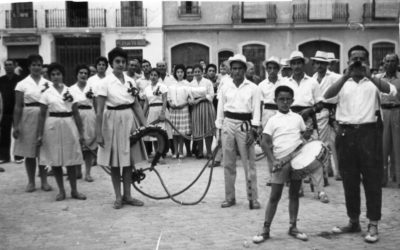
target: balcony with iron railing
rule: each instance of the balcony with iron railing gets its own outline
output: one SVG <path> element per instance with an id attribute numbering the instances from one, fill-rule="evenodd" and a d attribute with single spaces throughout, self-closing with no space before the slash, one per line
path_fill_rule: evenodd
<path id="1" fill-rule="evenodd" d="M 147 25 L 147 9 L 141 9 L 140 12 L 132 13 L 130 10 L 126 9 L 116 9 L 116 27 L 146 27 Z"/>
<path id="2" fill-rule="evenodd" d="M 185 5 L 181 5 L 178 9 L 178 17 L 181 19 L 190 19 L 197 20 L 201 18 L 201 7 L 196 5 L 197 6 Z"/>
<path id="3" fill-rule="evenodd" d="M 22 13 L 18 14 L 15 12 L 6 9 L 5 14 L 5 19 L 6 28 L 37 28 L 37 10 L 33 10 L 31 13 Z"/>
<path id="4" fill-rule="evenodd" d="M 293 4 L 293 8 L 292 17 L 293 23 L 317 23 L 315 22 L 322 23 L 347 23 L 348 21 L 349 16 L 348 5 L 347 3 L 333 3 L 332 6 L 332 19 L 328 20 L 310 20 L 309 15 L 309 8 L 308 4 L 304 3 L 302 4 Z"/>
<path id="5" fill-rule="evenodd" d="M 45 10 L 45 28 L 55 28 L 78 27 L 106 27 L 107 24 L 106 19 L 106 9 L 96 8 L 98 9 L 92 9 L 84 10 L 86 9 L 78 10 L 55 9 Z"/>
<path id="6" fill-rule="evenodd" d="M 363 23 L 389 23 L 398 24 L 399 22 L 399 17 L 398 12 L 400 8 L 400 4 L 397 4 L 395 12 L 397 9 L 397 16 L 395 17 L 391 17 L 379 18 L 375 17 L 374 12 L 373 3 L 364 3 L 363 6 L 363 14 L 362 19 L 363 17 Z"/>
<path id="7" fill-rule="evenodd" d="M 260 4 L 260 7 L 263 8 L 265 7 L 265 18 L 258 18 L 260 17 L 254 18 L 245 17 L 244 12 L 243 4 L 235 4 L 233 5 L 232 6 L 232 21 L 234 25 L 250 23 L 263 24 L 275 24 L 277 19 L 276 5 L 274 4 Z"/>

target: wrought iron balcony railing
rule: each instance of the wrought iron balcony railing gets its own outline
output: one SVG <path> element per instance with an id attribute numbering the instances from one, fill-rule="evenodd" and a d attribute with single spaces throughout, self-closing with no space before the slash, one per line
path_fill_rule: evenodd
<path id="1" fill-rule="evenodd" d="M 71 27 L 106 27 L 107 24 L 106 19 L 106 9 L 96 8 L 98 9 L 90 9 L 86 10 L 84 9 L 78 10 L 56 9 L 45 10 L 45 24 L 46 28 Z"/>
<path id="2" fill-rule="evenodd" d="M 126 9 L 116 9 L 116 26 L 119 27 L 146 27 L 147 25 L 147 9 L 143 9 L 138 13 L 132 13 L 130 10 Z"/>

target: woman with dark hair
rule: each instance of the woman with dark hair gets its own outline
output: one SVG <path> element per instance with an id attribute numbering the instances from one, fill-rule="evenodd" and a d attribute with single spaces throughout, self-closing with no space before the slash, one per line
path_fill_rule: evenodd
<path id="1" fill-rule="evenodd" d="M 214 64 L 208 64 L 206 68 L 206 73 L 205 78 L 209 79 L 212 83 L 213 85 L 214 93 L 217 93 L 219 82 L 220 78 L 219 80 L 217 74 L 217 66 Z M 215 97 L 213 99 L 213 105 L 215 110 L 217 110 L 218 99 Z"/>
<path id="2" fill-rule="evenodd" d="M 52 83 L 41 76 L 43 61 L 41 55 L 30 55 L 28 58 L 30 75 L 18 83 L 15 88 L 15 101 L 13 123 L 14 128 L 13 137 L 15 138 L 14 149 L 14 155 L 25 157 L 25 165 L 28 178 L 28 184 L 25 190 L 27 192 L 31 192 L 35 191 L 35 176 L 38 153 L 37 146 L 37 135 L 38 121 L 40 110 L 40 105 L 39 100 L 44 90 L 50 87 Z M 47 181 L 47 175 L 45 166 L 39 165 L 39 173 L 41 180 L 41 186 L 42 190 L 47 191 L 53 190 Z"/>
<path id="3" fill-rule="evenodd" d="M 172 157 L 181 159 L 184 158 L 183 151 L 183 137 L 179 134 L 190 135 L 191 133 L 190 123 L 189 116 L 189 106 L 188 108 L 189 100 L 193 99 L 191 95 L 189 84 L 185 79 L 184 81 L 185 73 L 185 69 L 184 65 L 180 64 L 175 66 L 173 74 L 176 80 L 174 83 L 169 86 L 168 91 L 168 100 L 170 108 L 170 119 L 171 123 L 175 126 L 178 131 L 173 131 L 173 136 L 174 148 L 178 150 L 176 150 L 176 155 Z M 178 143 L 179 145 L 179 151 L 178 148 Z"/>
<path id="4" fill-rule="evenodd" d="M 75 71 L 77 78 L 77 83 L 76 83 L 70 87 L 70 91 L 77 95 L 81 101 L 78 102 L 78 110 L 82 121 L 83 131 L 84 132 L 83 137 L 85 145 L 82 149 L 85 166 L 85 181 L 89 182 L 93 182 L 90 172 L 94 159 L 93 154 L 90 152 L 96 150 L 97 146 L 95 129 L 96 123 L 96 116 L 94 108 L 94 97 L 92 88 L 87 84 L 87 80 L 89 75 L 90 70 L 87 65 L 78 65 Z M 77 178 L 81 177 L 82 173 L 81 166 L 79 166 L 78 169 Z"/>
<path id="5" fill-rule="evenodd" d="M 91 87 L 96 97 L 97 94 L 96 93 L 98 87 L 101 82 L 101 81 L 106 75 L 106 71 L 108 67 L 108 61 L 106 57 L 101 56 L 97 58 L 96 57 L 95 65 L 97 73 L 94 75 L 89 74 L 91 75 L 88 78 L 87 84 Z"/>
<path id="6" fill-rule="evenodd" d="M 66 194 L 63 182 L 63 172 L 62 167 L 66 166 L 71 189 L 71 197 L 80 200 L 85 200 L 86 196 L 78 192 L 77 188 L 76 173 L 77 166 L 83 164 L 83 160 L 81 148 L 81 143 L 83 143 L 83 130 L 80 116 L 78 110 L 78 103 L 80 100 L 63 82 L 65 71 L 63 66 L 57 63 L 53 63 L 49 65 L 48 72 L 50 79 L 54 84 L 44 91 L 40 98 L 40 112 L 38 124 L 37 143 L 40 148 L 40 165 L 47 165 L 51 166 L 59 189 L 59 193 L 56 197 L 56 201 L 60 201 L 66 199 Z"/>
<path id="7" fill-rule="evenodd" d="M 211 81 L 203 77 L 203 69 L 201 65 L 196 65 L 193 67 L 194 71 L 194 78 L 190 84 L 192 93 L 194 100 L 191 104 L 192 104 L 192 134 L 194 138 L 199 137 L 207 135 L 205 139 L 207 154 L 207 158 L 212 158 L 211 145 L 212 147 L 213 134 L 209 132 L 215 132 L 215 111 L 212 103 L 214 96 L 214 92 L 213 85 Z M 197 158 L 203 158 L 203 140 L 197 141 Z"/>
<path id="8" fill-rule="evenodd" d="M 139 103 L 136 97 L 137 86 L 134 80 L 124 74 L 127 58 L 127 53 L 120 48 L 116 47 L 108 53 L 108 59 L 113 70 L 113 72 L 104 78 L 98 89 L 96 100 L 97 104 L 97 111 L 96 128 L 97 142 L 99 146 L 97 158 L 97 163 L 103 166 L 111 166 L 111 177 L 116 198 L 114 205 L 114 209 L 120 209 L 124 203 L 134 206 L 144 206 L 143 202 L 137 199 L 132 198 L 131 194 L 132 174 L 132 167 L 134 164 L 147 159 L 143 143 L 136 143 L 131 147 L 129 138 L 131 133 L 141 126 L 146 125 L 146 121 Z M 121 193 L 121 166 L 122 168 L 123 196 Z"/>
<path id="9" fill-rule="evenodd" d="M 170 125 L 165 122 L 165 119 L 169 119 L 169 112 L 167 108 L 168 87 L 164 84 L 159 81 L 160 76 L 160 72 L 156 69 L 152 69 L 150 72 L 150 78 L 151 84 L 147 86 L 144 90 L 145 103 L 144 106 L 144 111 L 147 115 L 147 119 L 148 125 L 156 120 L 162 121 L 156 124 L 160 126 L 166 130 L 170 140 L 172 137 L 172 133 Z M 156 140 L 150 137 L 148 137 L 144 140 L 149 141 L 153 141 L 154 148 L 157 149 L 158 146 Z M 164 155 L 159 164 L 165 164 Z"/>

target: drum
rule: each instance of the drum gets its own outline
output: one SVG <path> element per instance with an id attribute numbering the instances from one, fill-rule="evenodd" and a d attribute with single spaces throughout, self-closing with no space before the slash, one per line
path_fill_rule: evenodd
<path id="1" fill-rule="evenodd" d="M 317 169 L 321 167 L 326 166 L 330 158 L 330 152 L 326 145 L 321 141 L 317 140 L 313 140 L 304 145 L 299 151 L 296 155 L 291 161 L 291 165 L 292 169 L 291 178 L 295 180 L 300 180 L 312 173 Z"/>

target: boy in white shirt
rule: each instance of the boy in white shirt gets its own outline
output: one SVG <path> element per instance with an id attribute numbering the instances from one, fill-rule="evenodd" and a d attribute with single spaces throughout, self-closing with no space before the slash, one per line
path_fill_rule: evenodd
<path id="1" fill-rule="evenodd" d="M 308 240 L 307 235 L 299 231 L 296 226 L 297 217 L 299 209 L 299 192 L 301 185 L 301 180 L 293 180 L 290 178 L 291 174 L 291 168 L 289 159 L 292 153 L 301 146 L 303 142 L 302 137 L 309 137 L 311 134 L 310 130 L 303 134 L 306 130 L 306 126 L 301 116 L 291 111 L 290 107 L 294 100 L 293 98 L 294 94 L 293 90 L 287 86 L 278 86 L 275 91 L 275 101 L 278 108 L 278 112 L 268 120 L 263 132 L 261 146 L 266 154 L 271 164 L 267 164 L 272 167 L 271 182 L 271 191 L 270 198 L 267 205 L 263 230 L 261 234 L 253 237 L 253 242 L 258 244 L 270 238 L 270 227 L 276 211 L 283 189 L 285 183 L 290 181 L 289 194 L 289 212 L 290 222 L 289 235 L 301 240 Z"/>

